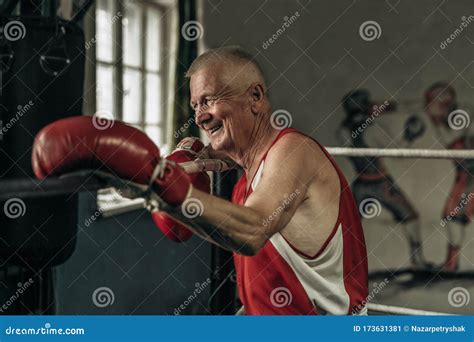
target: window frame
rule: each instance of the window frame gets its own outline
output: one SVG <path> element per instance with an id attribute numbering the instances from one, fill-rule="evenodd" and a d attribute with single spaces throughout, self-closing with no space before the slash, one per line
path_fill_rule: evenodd
<path id="1" fill-rule="evenodd" d="M 169 11 L 168 7 L 151 0 L 147 1 L 140 1 L 126 0 L 140 6 L 140 41 L 141 53 L 139 66 L 127 65 L 124 61 L 123 39 L 124 35 L 122 22 L 125 16 L 126 7 L 124 1 L 112 1 L 111 15 L 113 16 L 118 13 L 122 13 L 119 19 L 112 23 L 112 36 L 114 41 L 112 48 L 112 61 L 108 61 L 100 60 L 97 56 L 95 47 L 91 53 L 95 62 L 92 69 L 93 79 L 93 88 L 92 95 L 94 98 L 91 102 L 94 113 L 97 112 L 98 105 L 97 92 L 97 70 L 99 66 L 112 67 L 113 77 L 112 95 L 114 110 L 113 114 L 116 119 L 122 120 L 124 109 L 124 94 L 125 90 L 124 77 L 126 70 L 134 70 L 140 72 L 140 96 L 138 112 L 139 113 L 138 122 L 130 123 L 144 131 L 149 127 L 157 128 L 160 136 L 151 138 L 159 145 L 166 144 L 168 139 L 167 128 L 168 123 L 167 106 L 167 89 L 169 66 L 168 58 L 165 58 L 165 52 L 169 43 L 167 19 L 166 15 Z M 159 52 L 159 61 L 158 70 L 147 69 L 147 28 L 148 15 L 151 10 L 157 12 L 160 17 L 158 39 L 161 45 Z M 158 105 L 159 117 L 158 123 L 146 123 L 147 78 L 151 73 L 158 76 L 160 92 L 160 96 Z M 87 31 L 93 31 L 92 37 L 97 37 L 96 33 L 97 27 L 97 12 L 96 14 L 97 2 L 93 7 L 93 25 Z M 120 45 L 114 42 L 121 42 Z M 100 44 L 99 40 L 96 44 Z"/>

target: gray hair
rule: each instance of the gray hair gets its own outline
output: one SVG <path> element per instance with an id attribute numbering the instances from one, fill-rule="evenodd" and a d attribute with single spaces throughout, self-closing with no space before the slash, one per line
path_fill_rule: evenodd
<path id="1" fill-rule="evenodd" d="M 199 70 L 209 66 L 223 63 L 230 66 L 246 68 L 250 67 L 252 74 L 256 75 L 260 81 L 264 84 L 265 82 L 264 74 L 262 68 L 252 55 L 239 46 L 227 46 L 208 50 L 195 59 L 186 73 L 186 77 L 189 78 Z"/>

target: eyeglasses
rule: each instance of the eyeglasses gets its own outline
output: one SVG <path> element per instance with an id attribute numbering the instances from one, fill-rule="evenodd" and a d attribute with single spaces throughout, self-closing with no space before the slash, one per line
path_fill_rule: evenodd
<path id="1" fill-rule="evenodd" d="M 213 107 L 218 100 L 219 98 L 216 96 L 206 96 L 200 103 L 192 104 L 191 105 L 192 110 L 195 112 L 195 116 L 201 112 L 210 108 Z"/>
<path id="2" fill-rule="evenodd" d="M 217 103 L 220 98 L 218 95 L 209 95 L 211 96 L 207 96 L 199 103 L 193 104 L 191 103 L 190 105 L 192 109 L 195 113 L 195 117 L 197 115 L 204 110 L 211 108 Z M 237 94 L 240 95 L 244 94 L 255 84 L 252 84 L 243 91 Z"/>

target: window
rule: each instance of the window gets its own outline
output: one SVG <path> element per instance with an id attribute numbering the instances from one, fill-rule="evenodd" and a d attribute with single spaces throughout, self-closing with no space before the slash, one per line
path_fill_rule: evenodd
<path id="1" fill-rule="evenodd" d="M 154 2 L 128 0 L 124 1 L 106 0 L 98 0 L 96 4 L 96 86 L 96 110 L 110 112 L 115 118 L 123 120 L 143 130 L 159 145 L 165 144 L 165 131 L 164 98 L 163 89 L 165 70 L 163 63 L 163 34 L 164 26 L 162 22 L 164 11 Z"/>

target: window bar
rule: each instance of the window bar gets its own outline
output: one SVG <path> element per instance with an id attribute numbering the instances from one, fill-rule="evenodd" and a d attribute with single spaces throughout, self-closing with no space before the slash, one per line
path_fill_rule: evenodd
<path id="1" fill-rule="evenodd" d="M 147 5 L 142 5 L 140 9 L 141 21 L 141 36 L 140 38 L 142 50 L 140 64 L 140 73 L 141 85 L 140 83 L 141 91 L 141 97 L 139 105 L 139 110 L 140 116 L 139 120 L 140 126 L 145 132 L 146 123 L 145 121 L 146 119 L 145 112 L 147 96 L 147 86 L 146 88 L 147 80 L 146 63 L 147 47 L 147 21 L 147 12 L 145 6 Z"/>
<path id="2" fill-rule="evenodd" d="M 113 113 L 114 117 L 121 120 L 123 117 L 123 96 L 124 92 L 123 83 L 123 70 L 124 72 L 123 63 L 123 24 L 122 26 L 123 14 L 118 21 L 117 19 L 112 25 L 114 40 L 119 44 L 114 44 L 113 53 L 113 61 L 115 62 L 114 75 L 113 80 L 114 78 L 115 87 L 112 87 L 114 102 L 114 106 L 117 113 Z M 114 1 L 114 9 L 113 13 L 120 13 L 124 14 L 124 9 L 123 0 Z"/>
<path id="3" fill-rule="evenodd" d="M 167 126 L 167 115 L 165 114 L 167 111 L 168 95 L 168 91 L 167 87 L 164 87 L 164 75 L 167 75 L 167 65 L 164 56 L 166 53 L 165 49 L 168 45 L 167 36 L 165 33 L 165 16 L 166 12 L 164 8 L 158 7 L 160 12 L 159 29 L 159 44 L 161 44 L 159 51 L 160 51 L 159 57 L 158 72 L 158 79 L 160 92 L 160 99 L 159 103 L 160 109 L 160 115 L 158 123 L 158 128 L 161 132 L 161 139 L 160 144 L 165 144 L 167 141 L 167 134 L 165 130 Z"/>
<path id="4" fill-rule="evenodd" d="M 83 113 L 88 114 L 92 114 L 97 112 L 97 64 L 98 64 L 96 51 L 97 51 L 95 42 L 85 52 L 86 56 L 85 71 L 84 90 L 85 90 L 83 106 Z M 89 9 L 89 14 L 84 17 L 84 28 L 86 42 L 97 36 L 96 22 L 97 24 L 96 15 L 96 2 L 94 2 Z M 95 61 L 92 63 L 89 61 Z"/>

